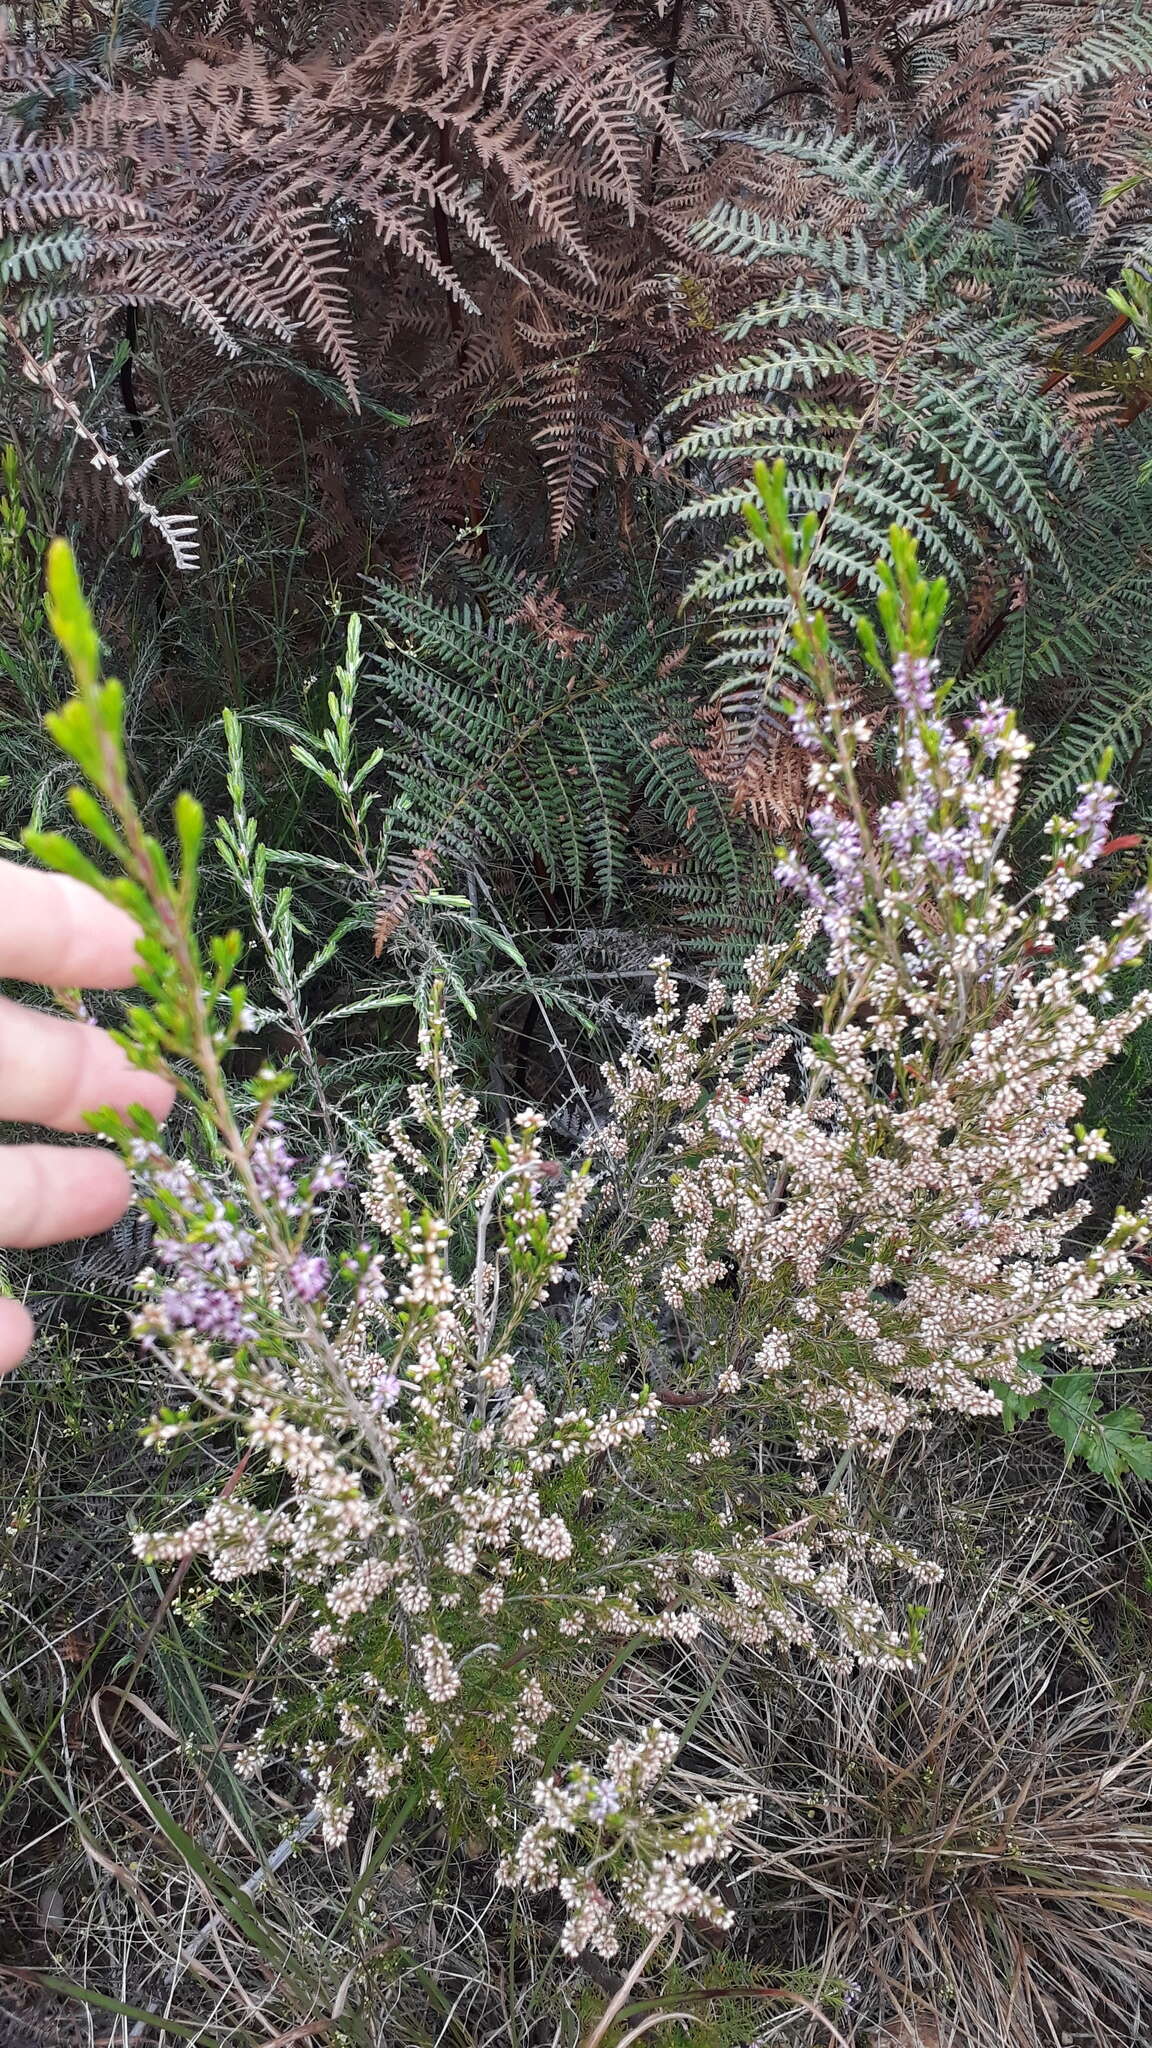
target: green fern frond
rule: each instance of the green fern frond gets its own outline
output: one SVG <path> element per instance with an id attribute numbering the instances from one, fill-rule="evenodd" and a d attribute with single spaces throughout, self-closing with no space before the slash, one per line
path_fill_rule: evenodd
<path id="1" fill-rule="evenodd" d="M 753 463 L 786 456 L 792 516 L 815 511 L 821 524 L 810 573 L 810 599 L 844 625 L 875 586 L 875 564 L 896 521 L 916 531 L 928 567 L 960 586 L 973 562 L 991 557 L 1029 568 L 1046 563 L 1067 583 L 1057 497 L 1076 485 L 1080 469 L 1038 387 L 1036 321 L 1050 279 L 1015 228 L 968 228 L 930 202 L 874 150 L 847 137 L 746 139 L 756 147 L 794 159 L 812 180 L 815 206 L 821 184 L 860 206 L 860 222 L 834 237 L 810 224 L 763 219 L 746 207 L 717 207 L 698 232 L 706 248 L 783 279 L 776 298 L 760 296 L 729 324 L 724 336 L 742 355 L 693 380 L 667 410 L 682 426 L 670 456 L 694 493 L 676 517 L 690 523 L 727 521 L 740 511 Z M 688 594 L 717 608 L 720 689 L 740 698 L 765 667 L 788 667 L 783 586 L 754 539 L 741 532 L 730 547 L 704 562 Z"/>
<path id="2" fill-rule="evenodd" d="M 671 647 L 648 624 L 613 615 L 588 623 L 555 619 L 512 579 L 489 572 L 479 597 L 448 604 L 389 583 L 375 585 L 373 605 L 379 649 L 368 666 L 388 711 L 387 726 L 405 801 L 391 818 L 392 843 L 403 856 L 434 855 L 443 870 L 506 859 L 536 874 L 538 884 L 574 905 L 590 898 L 608 910 L 645 886 L 645 815 L 657 846 L 681 848 L 713 875 L 714 900 L 735 899 L 741 858 L 724 802 L 701 774 L 690 753 L 699 685 L 690 669 L 661 670 Z"/>
<path id="3" fill-rule="evenodd" d="M 1070 501 L 1060 520 L 1060 538 L 1072 589 L 1047 566 L 1034 579 L 1024 602 L 1004 614 L 991 651 L 963 684 L 959 702 L 996 693 L 1020 706 L 1027 726 L 1040 740 L 1027 785 L 1027 813 L 1037 823 L 1067 808 L 1107 747 L 1114 752 L 1113 780 L 1142 813 L 1150 807 L 1138 761 L 1152 733 L 1152 428 L 1145 423 L 1103 443 L 1094 454 L 1084 488 Z"/>
<path id="4" fill-rule="evenodd" d="M 0 241 L 0 285 L 34 285 L 58 273 L 78 266 L 84 261 L 89 239 L 82 227 L 69 226 L 38 234 L 14 235 Z"/>
<path id="5" fill-rule="evenodd" d="M 1126 20 L 1111 21 L 1087 36 L 1072 49 L 1051 63 L 1050 67 L 1016 97 L 1006 114 L 1006 122 L 1016 121 L 1041 106 L 1051 105 L 1082 90 L 1095 88 L 1109 79 L 1131 73 L 1142 76 L 1152 74 L 1152 17 L 1139 8 Z"/>

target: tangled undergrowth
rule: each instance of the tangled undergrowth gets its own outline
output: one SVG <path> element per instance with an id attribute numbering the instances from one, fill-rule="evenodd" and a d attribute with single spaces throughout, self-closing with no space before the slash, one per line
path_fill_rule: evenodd
<path id="1" fill-rule="evenodd" d="M 103 1239 L 5 1258 L 0 1281 L 35 1309 L 38 1347 L 0 1398 L 0 2048 L 296 2048 L 1146 2048 L 1152 2017 L 1150 1154 L 1151 1149 L 1152 23 L 1146 5 L 1018 0 L 406 0 L 12 5 L 0 35 L 0 848 L 83 876 L 135 912 L 145 934 L 139 991 L 83 1007 L 179 1088 L 170 1121 L 101 1119 L 135 1176 L 136 1206 Z"/>
<path id="2" fill-rule="evenodd" d="M 133 1061 L 173 1079 L 186 1107 L 172 1143 L 142 1109 L 94 1119 L 131 1165 L 151 1237 L 130 1326 L 156 1405 L 143 1445 L 170 1467 L 169 1510 L 131 1538 L 142 1568 L 176 1567 L 135 1656 L 93 1685 L 87 1712 L 123 1791 L 190 1871 L 206 1910 L 156 1957 L 177 2022 L 119 1994 L 126 2023 L 212 2033 L 254 1966 L 271 1970 L 277 2027 L 332 1999 L 331 2026 L 376 2028 L 375 1958 L 405 2011 L 415 1982 L 436 2007 L 448 1980 L 410 1957 L 407 1936 L 361 1952 L 400 1869 L 412 1836 L 483 1906 L 477 1942 L 554 1941 L 553 1969 L 620 1970 L 589 2043 L 683 2025 L 695 1999 L 776 2003 L 763 2039 L 1033 2041 L 1088 2009 L 1100 2043 L 1138 2025 L 1149 1994 L 1145 1754 L 1034 1550 L 1026 1571 L 982 1576 L 912 1539 L 881 1475 L 912 1438 L 929 1468 L 939 1431 L 1018 1412 L 1073 1376 L 1113 1370 L 1119 1336 L 1142 1317 L 1152 1200 L 1105 1215 L 1085 1190 L 1108 1139 L 1079 1120 L 1087 1085 L 1152 1013 L 1152 994 L 1115 999 L 1152 937 L 1152 892 L 1140 886 L 1101 933 L 1068 943 L 1064 927 L 1108 844 L 1116 798 L 1104 765 L 1049 827 L 1046 863 L 1025 885 L 1004 856 L 1030 746 L 1003 704 L 954 717 L 934 650 L 949 593 L 919 576 L 913 540 L 897 528 L 859 644 L 889 703 L 846 704 L 827 625 L 805 596 L 816 523 L 790 524 L 782 466 L 760 472 L 746 518 L 793 597 L 793 660 L 807 682 L 787 712 L 815 791 L 808 850 L 780 849 L 778 882 L 801 906 L 750 959 L 734 992 L 715 979 L 686 1008 L 665 959 L 654 963 L 654 1010 L 605 1073 L 606 1105 L 556 1158 L 530 1109 L 495 1136 L 458 1070 L 442 980 L 416 984 L 418 1079 L 373 1149 L 294 1153 L 290 1071 L 265 1060 L 238 1086 L 229 1062 L 259 1023 L 240 980 L 238 935 L 200 939 L 196 898 L 206 819 L 187 792 L 174 803 L 175 866 L 143 825 L 125 766 L 121 685 L 100 679 L 100 644 L 64 545 L 48 553 L 48 615 L 76 683 L 48 729 L 83 775 L 68 803 L 112 875 L 63 833 L 29 830 L 28 850 L 128 908 L 141 926 L 139 988 L 118 1035 Z M 141 1905 L 159 1880 L 103 1844 L 10 1705 L 16 1780 L 64 1802 L 70 1836 Z M 220 841 L 264 931 L 277 918 L 234 747 L 235 812 Z M 319 1852 L 360 1872 L 312 1926 L 278 1872 Z M 232 1838 L 210 1855 L 154 1776 L 156 1735 Z M 710 1947 L 761 1928 L 781 1980 L 700 1984 Z M 242 1686 L 210 1684 L 196 1630 L 219 1627 L 218 1605 L 253 1646 Z M 738 1665 L 748 1676 L 741 1775 L 702 1773 Z M 181 1713 L 137 1687 L 164 1629 L 179 1641 Z M 659 1708 L 662 1669 L 674 1698 L 695 1669 L 698 1693 L 678 1726 Z M 665 1968 L 675 2011 L 633 1996 L 653 1967 Z M 789 1689 L 808 1706 L 780 1753 Z M 231 1867 L 243 1842 L 256 1860 L 243 1882 Z"/>

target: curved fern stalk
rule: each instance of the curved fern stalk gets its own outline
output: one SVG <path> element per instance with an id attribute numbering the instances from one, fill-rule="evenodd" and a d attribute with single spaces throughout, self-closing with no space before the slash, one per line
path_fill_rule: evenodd
<path id="1" fill-rule="evenodd" d="M 199 554 L 197 522 L 194 516 L 163 514 L 139 488 L 142 482 L 167 450 L 154 451 L 133 472 L 124 472 L 114 454 L 106 449 L 84 420 L 77 407 L 60 386 L 52 361 L 40 362 L 28 350 L 16 326 L 6 315 L 0 315 L 0 328 L 14 350 L 24 376 L 44 392 L 55 410 L 67 421 L 77 439 L 87 448 L 92 466 L 106 471 L 132 504 L 136 511 L 160 534 L 180 570 L 191 573 L 198 566 Z"/>

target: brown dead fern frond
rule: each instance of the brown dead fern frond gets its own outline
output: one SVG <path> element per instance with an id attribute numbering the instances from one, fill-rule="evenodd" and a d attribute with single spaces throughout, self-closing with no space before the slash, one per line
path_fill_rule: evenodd
<path id="1" fill-rule="evenodd" d="M 397 857 L 391 864 L 389 876 L 379 898 L 374 927 L 374 950 L 377 959 L 408 917 L 415 902 L 437 884 L 440 858 L 433 847 L 418 848 L 412 855 Z"/>
<path id="2" fill-rule="evenodd" d="M 759 722 L 754 732 L 740 732 L 718 704 L 703 706 L 696 715 L 704 736 L 701 744 L 689 747 L 689 753 L 707 782 L 725 794 L 732 814 L 760 832 L 794 832 L 803 825 L 812 798 L 807 773 L 810 758 L 784 732 Z"/>

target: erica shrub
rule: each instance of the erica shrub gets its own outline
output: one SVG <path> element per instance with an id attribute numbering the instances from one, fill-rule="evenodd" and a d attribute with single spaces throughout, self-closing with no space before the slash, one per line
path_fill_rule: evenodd
<path id="1" fill-rule="evenodd" d="M 412 1795 L 501 1845 L 505 1882 L 559 1887 L 569 1912 L 568 1948 L 617 1948 L 617 1906 L 649 1934 L 679 1917 L 723 1920 L 728 1908 L 692 1872 L 726 1850 L 748 1807 L 660 1804 L 659 1782 L 680 1738 L 654 1724 L 595 1770 L 583 1760 L 582 1707 L 604 1669 L 707 1631 L 751 1650 L 884 1670 L 919 1656 L 917 1617 L 898 1601 L 939 1576 L 932 1561 L 853 1520 L 840 1484 L 853 1453 L 877 1457 L 942 1411 L 994 1415 L 1005 1390 L 1034 1391 L 1051 1347 L 1098 1366 L 1143 1300 L 1134 1258 L 1152 1233 L 1152 1204 L 1087 1235 L 1088 1205 L 1076 1192 L 1107 1140 L 1076 1123 L 1085 1081 L 1152 1011 L 1152 996 L 1113 1011 L 1109 987 L 1152 934 L 1152 893 L 1141 889 L 1108 931 L 1077 949 L 1061 947 L 1062 920 L 1107 841 L 1113 794 L 1102 771 L 1050 827 L 1051 855 L 1035 887 L 1017 889 L 1005 854 L 1028 746 L 1001 705 L 954 719 L 932 653 L 947 594 L 918 576 L 913 542 L 895 529 L 878 607 L 886 645 L 863 623 L 862 650 L 888 691 L 880 712 L 849 702 L 822 619 L 805 607 L 805 567 L 815 530 L 787 524 L 781 474 L 762 473 L 750 519 L 789 584 L 803 692 L 789 709 L 814 785 L 808 851 L 780 853 L 780 889 L 801 908 L 791 937 L 751 957 L 743 986 L 682 1006 L 667 961 L 657 962 L 654 1012 L 608 1079 L 612 1114 L 574 1159 L 549 1160 L 535 1111 L 493 1136 L 456 1065 L 442 990 L 423 990 L 417 1078 L 370 1161 L 295 1157 L 276 1110 L 290 1077 L 268 1069 L 240 1088 L 226 1064 L 248 1021 L 235 934 L 199 948 L 194 884 L 203 819 L 190 797 L 177 804 L 178 874 L 142 829 L 123 766 L 118 685 L 98 680 L 97 643 L 65 549 L 50 557 L 50 607 L 78 692 L 50 724 L 87 779 L 73 810 L 119 871 L 110 881 L 65 839 L 29 834 L 31 850 L 110 893 L 140 920 L 142 1002 L 128 1012 L 123 1040 L 139 1064 L 168 1070 L 198 1110 L 203 1142 L 176 1158 L 145 1116 L 99 1121 L 123 1148 L 156 1231 L 152 1268 L 140 1276 L 139 1341 L 174 1393 L 149 1432 L 158 1448 L 227 1427 L 244 1447 L 230 1485 L 195 1519 L 136 1537 L 143 1559 L 202 1559 L 219 1580 L 277 1572 L 285 1583 L 299 1685 L 270 1702 L 241 1759 L 250 1777 L 281 1756 L 304 1768 L 327 1843 L 345 1839 L 360 1801 Z M 884 765 L 882 797 L 860 781 L 864 756 Z"/>

